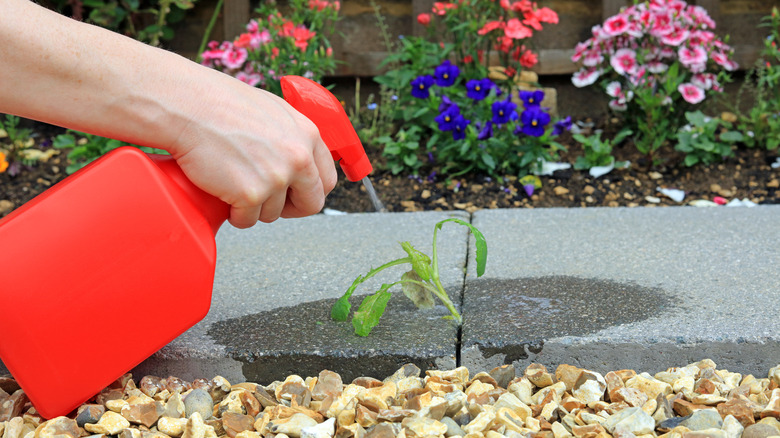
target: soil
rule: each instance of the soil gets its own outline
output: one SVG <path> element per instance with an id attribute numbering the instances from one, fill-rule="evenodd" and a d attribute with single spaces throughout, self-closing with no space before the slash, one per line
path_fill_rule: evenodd
<path id="1" fill-rule="evenodd" d="M 776 150 L 735 148 L 735 156 L 721 163 L 705 166 L 685 167 L 680 156 L 666 153 L 664 162 L 649 167 L 647 158 L 637 152 L 629 141 L 612 151 L 617 160 L 627 160 L 631 163 L 628 169 L 618 169 L 598 178 L 591 177 L 588 172 L 569 169 L 557 171 L 550 176 L 541 176 L 542 186 L 529 197 L 515 177 L 509 177 L 499 181 L 475 174 L 447 181 L 443 176 L 428 181 L 427 175 L 437 170 L 434 166 L 422 170 L 419 178 L 392 174 L 382 168 L 381 151 L 368 147 L 367 152 L 375 168 L 370 178 L 382 203 L 389 212 L 462 209 L 472 212 L 480 209 L 505 208 L 656 206 L 682 205 L 696 199 L 713 200 L 719 196 L 727 201 L 747 199 L 757 204 L 780 204 L 780 170 L 771 167 L 780 153 Z M 7 171 L 0 174 L 0 218 L 67 176 L 65 170 L 67 164 L 66 151 L 60 151 L 46 162 L 23 168 L 15 176 Z M 363 184 L 346 181 L 342 176 L 326 202 L 326 208 L 346 212 L 370 212 L 375 210 Z M 49 125 L 33 124 L 36 147 L 46 149 L 51 147 L 51 139 L 63 130 Z M 558 139 L 568 148 L 559 161 L 572 163 L 582 153 L 581 148 L 567 133 Z M 659 187 L 680 189 L 686 193 L 685 198 L 680 204 L 657 191 Z M 600 123 L 610 130 L 609 121 Z"/>

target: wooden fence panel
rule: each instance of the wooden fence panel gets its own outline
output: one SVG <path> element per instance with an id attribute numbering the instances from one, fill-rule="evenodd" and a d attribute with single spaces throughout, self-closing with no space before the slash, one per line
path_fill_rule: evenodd
<path id="1" fill-rule="evenodd" d="M 548 25 L 533 37 L 533 45 L 539 54 L 539 64 L 533 69 L 540 74 L 570 74 L 577 69 L 570 59 L 575 44 L 590 37 L 590 29 L 632 2 L 632 0 L 536 0 L 560 13 L 559 25 Z M 371 76 L 380 73 L 378 66 L 387 53 L 369 0 L 342 0 L 341 19 L 338 25 L 340 34 L 331 38 L 337 58 L 342 61 L 334 76 Z M 770 13 L 777 0 L 687 0 L 705 8 L 717 24 L 716 33 L 722 37 L 729 34 L 731 43 L 735 48 L 735 59 L 742 68 L 750 68 L 760 53 L 767 30 L 756 28 L 761 17 Z M 380 7 L 392 37 L 400 35 L 420 35 L 424 33 L 416 18 L 418 14 L 430 11 L 434 0 L 374 0 Z M 224 8 L 211 40 L 231 40 L 241 33 L 252 15 L 252 7 L 259 0 L 224 0 Z M 190 39 L 171 42 L 170 48 L 189 57 L 193 57 L 205 24 L 215 7 L 216 0 L 200 0 L 195 11 L 190 13 L 187 22 L 177 34 Z"/>

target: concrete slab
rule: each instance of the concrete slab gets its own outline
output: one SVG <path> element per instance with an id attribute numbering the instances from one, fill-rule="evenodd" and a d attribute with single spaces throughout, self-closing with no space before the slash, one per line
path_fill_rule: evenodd
<path id="1" fill-rule="evenodd" d="M 508 210 L 485 210 L 473 214 L 473 223 L 485 234 L 490 249 L 485 279 L 475 279 L 474 265 L 470 261 L 465 293 L 461 361 L 471 369 L 485 369 L 509 361 L 522 369 L 533 361 L 552 367 L 565 363 L 600 371 L 628 368 L 652 372 L 710 357 L 722 368 L 764 376 L 767 369 L 780 363 L 780 206 L 764 206 L 756 208 L 615 208 Z"/>
<path id="2" fill-rule="evenodd" d="M 323 368 L 339 372 L 345 380 L 360 376 L 387 377 L 405 363 L 412 362 L 424 369 L 440 363 L 455 363 L 458 330 L 455 324 L 440 318 L 449 312 L 442 306 L 420 313 L 396 286 L 384 317 L 368 338 L 355 336 L 350 323 L 337 323 L 330 320 L 330 308 L 358 276 L 386 262 L 406 256 L 398 242 L 408 240 L 418 249 L 430 255 L 434 224 L 444 218 L 455 217 L 468 221 L 470 216 L 461 212 L 426 212 L 422 213 L 358 214 L 334 216 L 321 215 L 295 220 L 281 220 L 269 225 L 261 224 L 245 231 L 224 226 L 217 235 L 218 257 L 212 307 L 206 318 L 135 369 L 134 375 L 174 375 L 187 379 L 207 376 L 222 375 L 232 381 L 268 382 L 293 374 L 316 376 Z M 439 233 L 438 246 L 441 277 L 454 302 L 460 302 L 467 249 L 467 227 L 447 224 Z M 360 285 L 351 300 L 354 311 L 359 305 L 363 296 L 374 292 L 384 283 L 396 282 L 409 265 L 394 267 Z"/>

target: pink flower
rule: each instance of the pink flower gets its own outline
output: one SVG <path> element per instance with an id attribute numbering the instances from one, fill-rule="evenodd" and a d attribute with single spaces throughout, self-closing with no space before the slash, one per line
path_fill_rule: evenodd
<path id="1" fill-rule="evenodd" d="M 248 73 L 241 71 L 236 74 L 235 77 L 240 80 L 252 86 L 258 85 L 262 81 L 262 76 L 258 73 Z"/>
<path id="2" fill-rule="evenodd" d="M 581 88 L 586 86 L 591 85 L 596 82 L 601 73 L 601 71 L 595 68 L 591 68 L 589 69 L 583 69 L 573 74 L 572 78 L 572 82 L 576 87 Z"/>
<path id="3" fill-rule="evenodd" d="M 724 53 L 720 52 L 716 52 L 711 55 L 713 60 L 719 65 L 728 71 L 733 71 L 738 68 L 738 64 L 730 59 L 728 55 Z"/>
<path id="4" fill-rule="evenodd" d="M 246 28 L 247 32 L 254 33 L 258 31 L 259 29 L 259 25 L 257 21 L 253 19 L 247 24 Z"/>
<path id="5" fill-rule="evenodd" d="M 636 52 L 630 49 L 623 48 L 616 51 L 612 56 L 610 60 L 610 65 L 614 68 L 615 72 L 621 75 L 630 75 L 634 73 L 638 67 L 636 57 Z"/>
<path id="6" fill-rule="evenodd" d="M 705 97 L 705 93 L 704 90 L 691 83 L 683 83 L 678 86 L 678 91 L 687 102 L 693 104 L 697 104 L 703 101 Z"/>
<path id="7" fill-rule="evenodd" d="M 583 57 L 590 46 L 588 43 L 583 42 L 579 42 L 575 47 L 574 52 L 571 59 L 575 64 L 577 62 Z"/>
<path id="8" fill-rule="evenodd" d="M 671 17 L 667 14 L 654 14 L 653 24 L 651 29 L 650 34 L 657 37 L 662 37 L 671 33 L 676 30 L 671 21 Z"/>
<path id="9" fill-rule="evenodd" d="M 705 64 L 707 60 L 707 53 L 702 47 L 698 46 L 691 47 L 681 47 L 678 51 L 678 56 L 681 62 L 684 66 L 689 68 L 694 65 L 699 64 Z"/>
<path id="10" fill-rule="evenodd" d="M 529 28 L 525 26 L 521 23 L 519 19 L 513 18 L 508 21 L 504 30 L 506 36 L 510 38 L 517 39 L 521 39 L 530 37 L 533 35 L 533 31 Z"/>
<path id="11" fill-rule="evenodd" d="M 599 50 L 591 50 L 586 53 L 583 60 L 583 65 L 587 67 L 594 67 L 600 64 L 604 61 L 604 57 Z"/>
<path id="12" fill-rule="evenodd" d="M 663 73 L 668 70 L 669 66 L 666 64 L 660 61 L 651 61 L 646 64 L 647 69 L 650 73 L 657 74 Z"/>
<path id="13" fill-rule="evenodd" d="M 686 41 L 689 35 L 689 31 L 685 29 L 681 28 L 675 28 L 672 32 L 665 35 L 660 40 L 665 44 L 673 46 L 679 46 Z"/>
<path id="14" fill-rule="evenodd" d="M 699 73 L 693 75 L 691 79 L 691 83 L 702 89 L 707 90 L 711 89 L 713 85 L 714 81 L 714 75 L 709 73 Z"/>
<path id="15" fill-rule="evenodd" d="M 629 26 L 629 22 L 627 16 L 623 14 L 618 14 L 607 19 L 604 23 L 603 29 L 606 34 L 610 36 L 616 36 L 622 34 L 626 32 Z"/>
<path id="16" fill-rule="evenodd" d="M 223 54 L 221 60 L 224 66 L 230 69 L 237 69 L 243 66 L 248 57 L 248 51 L 244 48 L 233 48 L 232 50 L 226 51 Z"/>
<path id="17" fill-rule="evenodd" d="M 611 99 L 608 104 L 609 108 L 613 110 L 614 111 L 622 112 L 627 110 L 627 102 L 623 99 Z"/>
<path id="18" fill-rule="evenodd" d="M 716 27 L 715 23 L 708 14 L 706 10 L 702 7 L 697 5 L 691 7 L 689 12 L 691 16 L 697 24 L 700 24 L 706 28 L 714 29 Z"/>
<path id="19" fill-rule="evenodd" d="M 263 29 L 261 32 L 253 34 L 253 38 L 251 44 L 252 48 L 259 48 L 261 45 L 269 43 L 271 40 L 271 35 L 268 29 Z"/>
<path id="20" fill-rule="evenodd" d="M 687 43 L 691 46 L 701 46 L 709 44 L 710 42 L 714 40 L 715 36 L 712 32 L 706 31 L 697 30 L 690 33 Z"/>
<path id="21" fill-rule="evenodd" d="M 607 94 L 611 97 L 618 97 L 624 95 L 621 83 L 617 81 L 612 81 L 614 82 L 610 82 L 606 87 L 606 90 Z"/>

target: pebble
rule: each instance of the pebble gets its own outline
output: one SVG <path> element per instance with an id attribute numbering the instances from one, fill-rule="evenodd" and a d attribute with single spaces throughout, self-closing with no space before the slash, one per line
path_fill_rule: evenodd
<path id="1" fill-rule="evenodd" d="M 749 426 L 745 428 L 741 438 L 766 438 L 778 435 L 778 431 L 772 426 L 767 424 L 760 423 L 756 423 Z"/>
<path id="2" fill-rule="evenodd" d="M 309 427 L 301 428 L 301 438 L 329 438 L 334 436 L 335 430 L 335 418 L 331 418 L 323 422 Z"/>
<path id="3" fill-rule="evenodd" d="M 190 391 L 183 400 L 184 410 L 185 415 L 188 419 L 193 413 L 197 413 L 204 419 L 208 419 L 212 417 L 213 405 L 213 399 L 207 390 L 201 388 L 197 388 Z"/>
<path id="4" fill-rule="evenodd" d="M 702 409 L 692 413 L 690 417 L 679 424 L 693 431 L 715 428 L 720 429 L 723 424 L 722 418 L 716 409 Z"/>
<path id="5" fill-rule="evenodd" d="M 108 411 L 103 414 L 97 423 L 93 424 L 87 423 L 84 428 L 89 432 L 98 434 L 113 435 L 117 434 L 122 430 L 130 427 L 130 422 L 120 414 L 112 411 Z"/>
<path id="6" fill-rule="evenodd" d="M 7 379 L 0 382 L 15 393 L 0 392 L 0 406 L 5 415 L 15 414 L 0 423 L 0 438 L 80 438 L 91 432 L 95 438 L 113 434 L 119 438 L 258 438 L 272 436 L 279 438 L 392 438 L 396 437 L 537 438 L 767 438 L 780 435 L 780 365 L 771 369 L 765 378 L 719 370 L 712 360 L 704 360 L 683 366 L 671 368 L 653 375 L 629 370 L 610 371 L 604 375 L 567 364 L 560 365 L 554 373 L 542 364 L 531 364 L 521 372 L 508 365 L 472 375 L 465 366 L 450 370 L 428 370 L 423 377 L 419 368 L 408 364 L 384 380 L 362 377 L 345 384 L 337 373 L 325 370 L 315 377 L 292 376 L 265 386 L 248 382 L 232 385 L 220 376 L 188 382 L 172 377 L 165 379 L 149 377 L 136 387 L 130 376 L 120 382 L 123 389 L 104 390 L 97 399 L 101 403 L 82 405 L 73 419 L 62 417 L 44 421 L 27 402 L 26 396 Z"/>
<path id="7" fill-rule="evenodd" d="M 81 432 L 76 420 L 75 420 L 62 416 L 44 422 L 37 427 L 35 431 L 35 438 L 80 438 Z"/>
<path id="8" fill-rule="evenodd" d="M 77 411 L 76 421 L 79 427 L 84 427 L 88 423 L 97 423 L 101 416 L 106 412 L 105 406 L 101 405 L 93 404 L 87 404 L 79 407 Z"/>
<path id="9" fill-rule="evenodd" d="M 15 206 L 13 202 L 9 200 L 0 200 L 0 216 L 1 216 L 13 210 Z"/>

